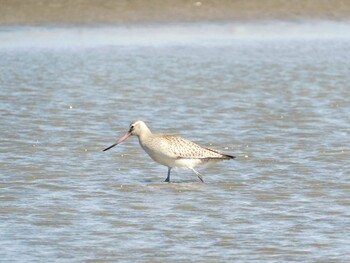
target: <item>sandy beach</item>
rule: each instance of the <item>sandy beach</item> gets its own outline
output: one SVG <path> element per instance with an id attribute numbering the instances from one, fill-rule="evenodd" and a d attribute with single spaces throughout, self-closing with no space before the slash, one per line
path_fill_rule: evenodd
<path id="1" fill-rule="evenodd" d="M 149 23 L 195 22 L 212 21 L 234 21 L 267 20 L 271 19 L 286 20 L 311 19 L 348 20 L 350 17 L 350 1 L 340 0 L 329 1 L 311 0 L 297 0 L 293 1 L 275 0 L 260 0 L 245 1 L 241 0 L 229 1 L 222 0 L 218 1 L 184 0 L 175 1 L 167 0 L 168 1 L 154 0 L 145 1 L 139 0 L 132 1 L 124 0 L 115 1 L 109 0 L 32 0 L 0 0 L 0 25 L 41 25 L 56 24 L 60 25 L 81 24 L 106 24 Z"/>

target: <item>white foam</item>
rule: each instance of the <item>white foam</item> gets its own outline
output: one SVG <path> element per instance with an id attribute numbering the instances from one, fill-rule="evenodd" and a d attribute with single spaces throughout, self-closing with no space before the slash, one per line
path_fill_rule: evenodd
<path id="1" fill-rule="evenodd" d="M 85 48 L 105 46 L 152 46 L 175 45 L 228 45 L 238 40 L 247 40 L 260 41 L 282 39 L 350 39 L 350 22 L 320 21 L 287 22 L 279 21 L 266 21 L 268 22 L 231 23 L 217 24 L 213 23 L 177 24 L 137 26 L 95 26 L 49 27 L 0 27 L 0 49 L 37 48 Z"/>

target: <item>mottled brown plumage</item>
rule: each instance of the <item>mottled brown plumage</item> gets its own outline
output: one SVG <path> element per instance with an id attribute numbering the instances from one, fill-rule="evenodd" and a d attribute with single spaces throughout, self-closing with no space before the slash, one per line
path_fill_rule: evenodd
<path id="1" fill-rule="evenodd" d="M 217 151 L 199 146 L 199 145 L 181 137 L 165 134 L 158 134 L 163 138 L 169 142 L 168 147 L 169 152 L 173 153 L 177 158 L 192 159 L 192 158 L 197 159 L 231 159 L 232 157 L 221 153 Z"/>

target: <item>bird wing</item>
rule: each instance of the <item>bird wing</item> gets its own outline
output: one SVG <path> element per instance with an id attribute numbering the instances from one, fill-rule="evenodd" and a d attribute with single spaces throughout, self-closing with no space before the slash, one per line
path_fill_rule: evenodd
<path id="1" fill-rule="evenodd" d="M 170 152 L 175 158 L 182 159 L 231 159 L 232 157 L 223 154 L 217 151 L 202 147 L 192 142 L 181 137 L 169 135 L 161 135 L 167 142 L 167 146 Z"/>

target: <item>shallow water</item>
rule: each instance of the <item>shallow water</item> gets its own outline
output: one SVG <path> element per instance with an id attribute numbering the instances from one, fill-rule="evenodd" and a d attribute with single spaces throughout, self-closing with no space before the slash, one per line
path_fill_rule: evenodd
<path id="1" fill-rule="evenodd" d="M 348 24 L 324 23 L 317 24 L 287 23 L 271 24 L 210 24 L 107 28 L 103 27 L 33 28 L 3 27 L 0 33 L 0 111 L 1 121 L 0 170 L 0 256 L 3 261 L 38 262 L 107 261 L 154 262 L 175 261 L 198 262 L 266 261 L 345 262 L 350 260 L 349 218 L 350 96 L 350 33 Z M 154 132 L 177 134 L 203 145 L 237 156 L 237 158 L 202 170 L 206 184 L 202 184 L 189 170 L 175 170 L 172 175 L 173 184 L 163 183 L 168 169 L 155 163 L 140 149 L 136 138 L 132 138 L 107 153 L 102 151 L 127 131 L 130 120 L 143 119 Z"/>

